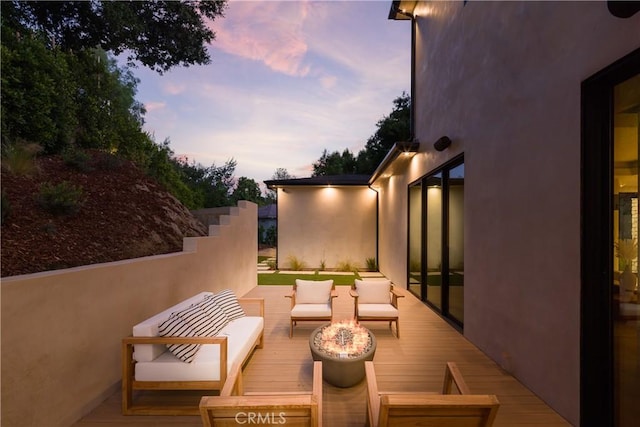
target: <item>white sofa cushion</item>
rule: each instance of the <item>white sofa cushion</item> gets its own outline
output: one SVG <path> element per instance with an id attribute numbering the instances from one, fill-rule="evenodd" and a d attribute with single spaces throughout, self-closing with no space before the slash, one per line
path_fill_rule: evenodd
<path id="1" fill-rule="evenodd" d="M 141 322 L 133 327 L 133 336 L 140 337 L 154 337 L 159 336 L 158 327 L 163 322 L 175 311 L 179 311 L 203 300 L 205 296 L 212 295 L 212 292 L 202 292 L 179 303 Z M 161 344 L 136 344 L 134 347 L 134 359 L 138 362 L 148 362 L 155 359 L 167 350 L 166 346 Z"/>
<path id="2" fill-rule="evenodd" d="M 327 317 L 332 315 L 331 306 L 327 303 L 322 304 L 297 304 L 291 311 L 291 318 L 316 317 Z"/>
<path id="3" fill-rule="evenodd" d="M 235 320 L 246 315 L 244 311 L 239 303 L 237 298 L 231 289 L 227 289 L 206 298 L 211 298 L 227 315 L 230 321 Z"/>
<path id="4" fill-rule="evenodd" d="M 296 304 L 322 304 L 327 303 L 330 299 L 330 295 L 333 284 L 333 280 L 327 280 L 317 281 L 296 279 Z"/>
<path id="5" fill-rule="evenodd" d="M 154 360 L 146 362 L 137 362 L 135 369 L 135 380 L 141 381 L 220 381 L 220 346 L 216 344 L 203 344 L 194 357 L 192 363 L 184 363 L 172 353 L 167 351 Z M 235 361 L 243 361 L 248 355 L 264 328 L 264 321 L 262 317 L 247 316 L 228 323 L 219 334 L 227 337 L 227 374 Z"/>
<path id="6" fill-rule="evenodd" d="M 398 310 L 390 304 L 358 304 L 358 315 L 362 317 L 382 317 L 387 318 L 398 317 Z"/>
<path id="7" fill-rule="evenodd" d="M 389 304 L 391 301 L 390 288 L 391 290 L 391 284 L 389 280 L 364 281 L 359 279 L 355 280 L 356 289 L 358 296 L 358 304 Z"/>

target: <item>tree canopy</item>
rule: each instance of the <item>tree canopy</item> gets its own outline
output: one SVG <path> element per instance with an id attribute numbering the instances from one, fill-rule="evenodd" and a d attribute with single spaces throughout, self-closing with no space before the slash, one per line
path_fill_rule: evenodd
<path id="1" fill-rule="evenodd" d="M 410 137 L 410 118 L 411 100 L 408 93 L 404 93 L 393 101 L 394 106 L 391 113 L 378 121 L 376 133 L 367 140 L 364 148 L 355 156 L 346 148 L 342 153 L 335 151 L 330 153 L 325 149 L 320 158 L 313 165 L 313 176 L 349 174 L 372 174 L 394 144 L 399 141 L 407 141 Z"/>
<path id="2" fill-rule="evenodd" d="M 207 23 L 224 14 L 227 0 L 201 1 L 183 0 L 179 1 L 20 1 L 1 1 L 2 22 L 17 30 L 28 30 L 42 35 L 52 47 L 59 47 L 63 50 L 79 51 L 98 47 L 117 55 L 126 52 L 131 65 L 134 60 L 161 73 L 175 66 L 187 66 L 197 64 L 207 64 L 211 61 L 205 45 L 215 39 L 215 34 Z"/>
<path id="3" fill-rule="evenodd" d="M 160 183 L 186 206 L 193 209 L 208 207 L 227 206 L 242 199 L 265 203 L 257 183 L 247 177 L 234 178 L 236 160 L 230 159 L 221 166 L 212 165 L 208 167 L 177 158 L 168 139 L 158 144 L 143 128 L 145 109 L 135 98 L 138 82 L 128 65 L 119 65 L 112 55 L 122 48 L 133 49 L 134 55 L 152 55 L 146 64 L 165 69 L 170 66 L 205 61 L 203 56 L 190 56 L 188 46 L 203 48 L 203 40 L 210 40 L 209 36 L 192 28 L 197 19 L 204 32 L 208 31 L 201 16 L 211 17 L 221 12 L 225 2 L 93 2 L 2 2 L 2 34 L 0 45 L 2 67 L 0 100 L 2 112 L 0 119 L 3 161 L 7 154 L 37 145 L 43 154 L 82 154 L 82 150 L 93 149 L 116 154 L 131 160 Z M 127 41 L 127 36 L 105 34 L 97 41 L 97 28 L 109 28 L 110 25 L 134 28 L 138 19 L 143 21 L 139 40 Z M 156 32 L 166 39 L 161 44 L 136 47 L 141 40 L 152 40 L 148 34 Z M 110 16 L 105 23 L 97 22 L 101 16 Z M 110 51 L 95 47 L 94 42 Z"/>

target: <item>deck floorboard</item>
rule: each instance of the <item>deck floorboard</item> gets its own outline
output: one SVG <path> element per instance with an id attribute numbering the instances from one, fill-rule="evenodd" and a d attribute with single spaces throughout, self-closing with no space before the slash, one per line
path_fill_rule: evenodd
<path id="1" fill-rule="evenodd" d="M 374 360 L 380 391 L 440 391 L 446 361 L 455 361 L 473 393 L 496 394 L 501 404 L 494 426 L 498 427 L 539 426 L 551 427 L 571 425 L 540 399 L 468 341 L 444 320 L 405 290 L 405 298 L 400 299 L 400 340 L 391 333 L 386 322 L 362 322 L 376 335 L 377 347 Z M 289 339 L 289 299 L 284 297 L 290 290 L 288 286 L 258 286 L 245 296 L 265 298 L 265 347 L 255 351 L 244 368 L 245 390 L 250 392 L 269 391 L 311 391 L 312 363 L 308 342 L 309 334 L 321 324 L 312 322 L 301 322 L 294 329 L 293 338 Z M 364 426 L 366 393 L 365 380 L 355 386 L 343 389 L 323 383 L 323 418 L 325 426 L 334 427 Z M 121 397 L 118 391 L 72 427 L 144 426 L 202 426 L 199 416 L 121 416 Z M 338 286 L 339 297 L 334 302 L 334 320 L 350 319 L 353 314 L 353 303 L 346 286 Z M 198 399 L 198 396 L 168 392 L 158 398 L 174 403 L 179 400 Z"/>

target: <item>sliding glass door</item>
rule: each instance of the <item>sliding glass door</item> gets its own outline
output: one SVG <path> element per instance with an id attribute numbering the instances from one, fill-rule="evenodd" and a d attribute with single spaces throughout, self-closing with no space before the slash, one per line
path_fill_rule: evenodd
<path id="1" fill-rule="evenodd" d="M 458 158 L 412 184 L 409 188 L 409 234 L 408 285 L 411 292 L 457 325 L 462 326 L 464 319 L 464 166 L 462 158 Z"/>
<path id="2" fill-rule="evenodd" d="M 613 299 L 612 304 L 614 309 L 613 324 L 613 353 L 614 373 L 613 380 L 615 425 L 622 427 L 636 426 L 640 419 L 640 324 L 640 303 L 638 297 L 638 171 L 640 128 L 639 124 L 640 110 L 640 74 L 614 86 L 613 155 L 613 186 L 612 191 L 614 202 L 612 220 L 613 236 L 615 244 L 613 252 Z"/>
<path id="3" fill-rule="evenodd" d="M 638 268 L 639 208 L 638 204 L 640 136 L 640 48 L 585 81 L 582 86 L 582 215 L 581 361 L 581 426 L 636 427 L 640 418 L 640 303 L 638 287 Z"/>

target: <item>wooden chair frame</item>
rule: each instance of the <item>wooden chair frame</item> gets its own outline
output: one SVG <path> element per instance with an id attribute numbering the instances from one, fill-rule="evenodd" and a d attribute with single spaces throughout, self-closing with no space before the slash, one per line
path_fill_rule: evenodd
<path id="1" fill-rule="evenodd" d="M 227 336 L 205 337 L 136 337 L 130 336 L 122 340 L 122 414 L 127 415 L 199 415 L 199 409 L 197 405 L 189 406 L 172 406 L 134 405 L 133 394 L 135 390 L 206 390 L 211 391 L 220 390 L 224 387 L 227 377 Z M 219 344 L 221 357 L 220 364 L 220 380 L 216 381 L 141 381 L 135 380 L 135 366 L 136 362 L 133 356 L 134 346 L 138 344 Z M 239 298 L 238 301 L 242 304 L 258 304 L 260 316 L 264 318 L 264 298 Z M 253 348 L 242 362 L 243 365 L 248 360 L 255 348 L 262 348 L 264 339 L 262 332 L 253 344 Z"/>
<path id="2" fill-rule="evenodd" d="M 330 316 L 318 316 L 314 317 L 308 316 L 290 316 L 290 332 L 289 337 L 292 338 L 293 334 L 293 327 L 300 321 L 310 321 L 321 322 L 326 321 L 331 322 L 333 317 L 333 299 L 338 297 L 337 291 L 335 288 L 335 284 L 333 284 L 330 293 L 329 304 L 331 308 L 331 312 Z M 292 292 L 288 295 L 284 296 L 291 299 L 291 309 L 295 308 L 296 302 L 296 292 L 297 286 L 294 282 Z"/>
<path id="3" fill-rule="evenodd" d="M 269 392 L 245 393 L 244 389 L 241 366 L 237 364 L 233 366 L 229 377 L 219 396 L 205 396 L 200 399 L 200 413 L 204 427 L 210 427 L 218 425 L 235 425 L 236 423 L 249 422 L 245 417 L 253 416 L 250 425 L 270 425 L 274 424 L 305 425 L 316 427 L 322 427 L 322 362 L 316 361 L 313 365 L 313 384 L 311 392 Z"/>
<path id="4" fill-rule="evenodd" d="M 365 368 L 367 383 L 367 425 L 371 427 L 386 427 L 395 421 L 397 426 L 398 418 L 407 423 L 414 422 L 418 425 L 421 421 L 425 425 L 437 425 L 446 417 L 447 427 L 468 426 L 470 420 L 476 420 L 474 426 L 483 427 L 491 427 L 494 421 L 499 407 L 499 403 L 495 395 L 472 395 L 462 376 L 454 362 L 448 362 L 445 371 L 442 394 L 425 392 L 419 393 L 385 392 L 379 392 L 373 361 L 366 361 Z M 459 394 L 451 394 L 454 384 Z"/>
<path id="5" fill-rule="evenodd" d="M 393 331 L 392 325 L 395 321 L 396 329 L 396 337 L 400 339 L 399 322 L 399 316 L 390 317 L 364 316 L 359 314 L 359 304 L 358 300 L 359 296 L 354 283 L 349 292 L 350 296 L 354 298 L 354 318 L 357 322 L 364 321 L 382 321 L 389 322 L 389 328 Z M 403 298 L 404 296 L 395 289 L 393 285 L 390 285 L 391 301 L 391 305 L 398 310 L 398 298 Z"/>

